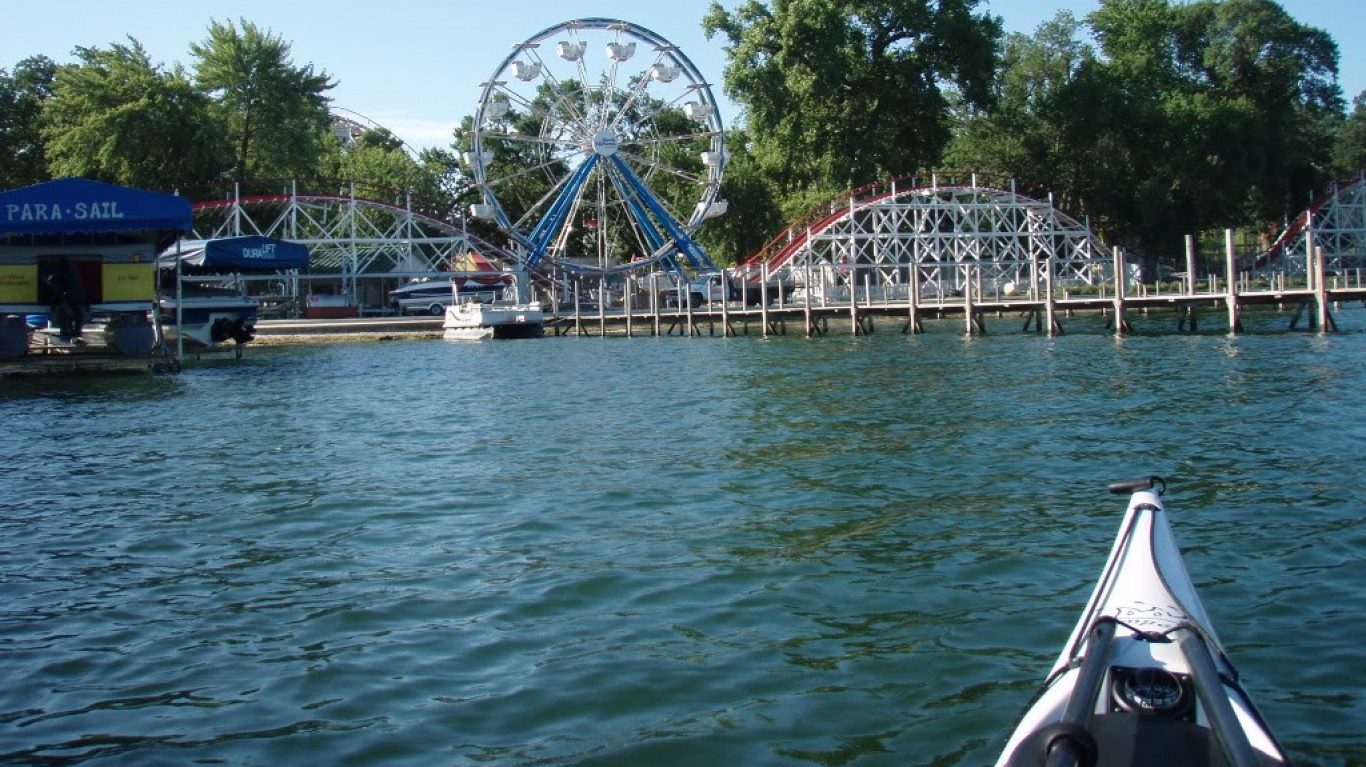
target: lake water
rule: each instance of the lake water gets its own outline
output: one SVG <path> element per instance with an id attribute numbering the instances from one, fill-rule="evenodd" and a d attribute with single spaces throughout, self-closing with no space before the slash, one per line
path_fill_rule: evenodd
<path id="1" fill-rule="evenodd" d="M 1013 320 L 996 322 L 997 334 L 965 339 L 959 322 L 932 323 L 924 336 L 736 338 L 553 338 L 522 342 L 403 341 L 251 349 L 245 360 L 192 365 L 178 376 L 0 381 L 0 763 L 47 765 L 989 765 L 1067 637 L 1113 540 L 1126 500 L 1105 493 L 1107 482 L 1156 472 L 1168 477 L 1173 526 L 1208 611 L 1265 716 L 1300 765 L 1366 765 L 1366 655 L 1359 642 L 1366 591 L 1366 308 L 1345 308 L 1335 335 L 1283 331 L 1284 317 L 1245 317 L 1246 334 L 1150 332 L 1117 340 L 1077 319 L 1064 337 L 1021 336 Z"/>

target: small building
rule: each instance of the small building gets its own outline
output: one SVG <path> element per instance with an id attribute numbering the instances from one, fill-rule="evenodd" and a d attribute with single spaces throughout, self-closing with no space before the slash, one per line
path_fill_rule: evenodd
<path id="1" fill-rule="evenodd" d="M 156 256 L 193 225 L 190 201 L 181 197 L 78 178 L 67 178 L 0 192 L 0 359 L 59 357 L 69 361 L 98 358 L 151 359 L 158 345 Z"/>

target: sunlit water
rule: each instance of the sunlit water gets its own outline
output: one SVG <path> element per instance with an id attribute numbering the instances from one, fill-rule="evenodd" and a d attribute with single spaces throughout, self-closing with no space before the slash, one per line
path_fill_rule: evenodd
<path id="1" fill-rule="evenodd" d="M 1174 528 L 1209 613 L 1274 730 L 1301 765 L 1366 765 L 1366 655 L 1360 642 L 1366 582 L 1366 309 L 1342 309 L 1337 335 L 1283 331 L 1284 318 L 1253 318 L 1247 334 L 1151 332 L 1117 340 L 1078 320 L 1066 337 L 1021 336 L 1010 319 L 986 337 L 964 338 L 958 323 L 935 323 L 919 338 L 882 326 L 874 337 L 556 339 L 462 344 L 428 341 L 253 349 L 244 361 L 194 365 L 178 376 L 0 382 L 0 763 L 56 765 L 987 765 L 1058 652 L 1110 548 L 1125 502 L 1104 492 L 1107 482 L 1153 472 L 1169 476 Z"/>

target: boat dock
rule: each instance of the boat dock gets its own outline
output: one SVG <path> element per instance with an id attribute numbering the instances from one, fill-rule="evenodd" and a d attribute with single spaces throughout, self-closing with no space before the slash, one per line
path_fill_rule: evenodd
<path id="1" fill-rule="evenodd" d="M 1319 290 L 1303 289 L 1145 292 L 1133 297 L 1096 294 L 1047 298 L 990 294 L 890 298 L 858 290 L 853 297 L 787 300 L 777 304 L 745 307 L 735 302 L 691 307 L 661 309 L 605 308 L 596 312 L 548 313 L 546 327 L 555 335 L 650 335 L 727 336 L 756 334 L 821 336 L 845 328 L 854 335 L 872 334 L 881 322 L 904 334 L 923 333 L 925 320 L 959 318 L 967 335 L 988 333 L 988 318 L 1013 316 L 1020 332 L 1065 333 L 1065 319 L 1078 314 L 1099 314 L 1107 317 L 1107 325 L 1119 333 L 1133 331 L 1133 311 L 1149 317 L 1167 315 L 1167 329 L 1196 332 L 1202 323 L 1221 322 L 1233 333 L 1241 330 L 1241 310 L 1253 306 L 1271 306 L 1290 313 L 1287 328 L 1336 330 L 1333 310 L 1348 302 L 1366 300 L 1366 284 L 1352 284 Z"/>
<path id="2" fill-rule="evenodd" d="M 575 311 L 570 307 L 547 308 L 545 328 L 552 336 L 658 336 L 825 335 L 833 333 L 871 334 L 885 326 L 905 335 L 923 332 L 927 320 L 959 320 L 967 334 L 983 334 L 1000 328 L 1010 332 L 1066 333 L 1067 318 L 1084 314 L 1106 316 L 1107 326 L 1121 333 L 1135 330 L 1135 314 L 1143 316 L 1148 329 L 1193 332 L 1216 323 L 1239 331 L 1241 309 L 1256 306 L 1273 306 L 1287 315 L 1287 329 L 1337 329 L 1333 313 L 1341 304 L 1366 300 L 1366 283 L 1323 289 L 1249 290 L 1233 292 L 1146 292 L 1137 296 L 1090 295 L 1064 296 L 1051 300 L 1010 295 L 928 296 L 915 301 L 866 294 L 853 299 L 787 299 L 764 306 L 743 306 L 739 302 L 713 303 L 696 307 L 601 307 L 594 311 Z M 257 344 L 322 341 L 335 338 L 380 340 L 440 338 L 442 318 L 429 316 L 393 317 L 264 320 L 257 323 Z"/>

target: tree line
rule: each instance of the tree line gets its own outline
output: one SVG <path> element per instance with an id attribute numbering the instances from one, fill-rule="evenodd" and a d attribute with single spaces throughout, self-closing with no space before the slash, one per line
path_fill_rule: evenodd
<path id="1" fill-rule="evenodd" d="M 1004 33 L 1001 19 L 981 10 L 979 0 L 750 0 L 729 11 L 715 1 L 701 20 L 704 33 L 725 43 L 724 89 L 743 113 L 726 139 L 731 155 L 722 191 L 731 211 L 703 227 L 698 238 L 717 262 L 733 263 L 756 251 L 789 222 L 859 186 L 933 169 L 982 170 L 1008 174 L 1054 191 L 1058 205 L 1152 263 L 1176 263 L 1183 235 L 1229 228 L 1268 232 L 1301 210 L 1331 181 L 1356 177 L 1366 166 L 1366 91 L 1348 106 L 1338 83 L 1339 50 L 1330 33 L 1299 23 L 1274 0 L 1105 0 L 1083 20 L 1062 12 L 1030 34 Z M 76 48 L 74 63 L 59 65 L 38 54 L 0 73 L 0 189 L 69 175 L 155 189 L 268 178 L 322 176 L 401 188 L 449 215 L 478 199 L 460 163 L 471 119 L 453 133 L 451 146 L 413 153 L 380 127 L 352 137 L 333 131 L 328 93 L 337 83 L 324 71 L 292 61 L 289 43 L 247 21 L 210 23 L 205 40 L 190 44 L 191 67 L 154 63 L 135 38 L 103 48 Z"/>

